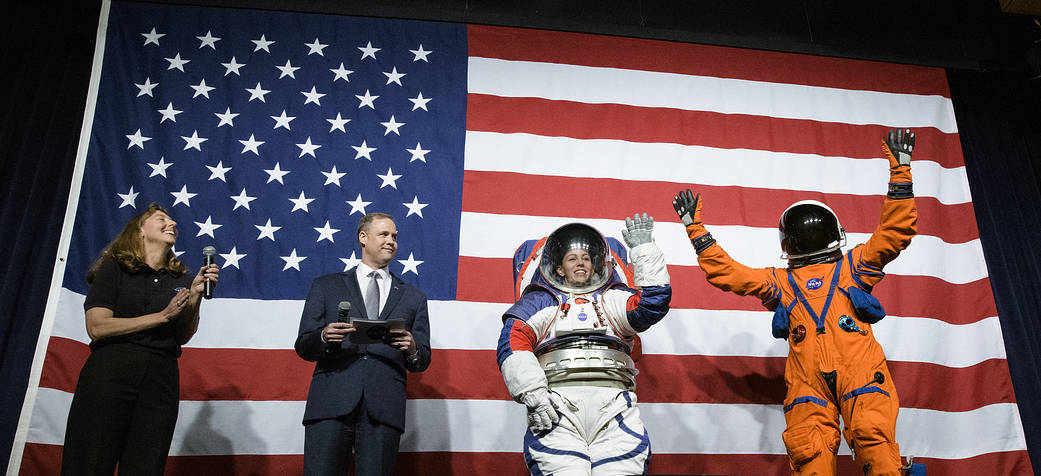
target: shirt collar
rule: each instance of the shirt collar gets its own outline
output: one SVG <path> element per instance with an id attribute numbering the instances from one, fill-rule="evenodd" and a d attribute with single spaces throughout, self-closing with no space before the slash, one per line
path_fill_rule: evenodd
<path id="1" fill-rule="evenodd" d="M 363 278 L 367 278 L 370 273 L 375 270 L 363 262 L 359 262 L 357 269 L 357 276 L 359 279 Z M 388 269 L 385 267 L 374 271 L 376 271 L 380 274 L 383 279 L 389 279 L 390 275 Z"/>

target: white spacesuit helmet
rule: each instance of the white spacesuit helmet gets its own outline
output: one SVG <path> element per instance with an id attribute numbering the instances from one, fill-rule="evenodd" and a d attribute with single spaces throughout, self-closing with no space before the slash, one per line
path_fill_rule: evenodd
<path id="1" fill-rule="evenodd" d="M 541 252 L 539 271 L 544 280 L 556 288 L 564 292 L 583 293 L 598 289 L 606 284 L 611 279 L 613 270 L 613 261 L 605 239 L 596 229 L 581 223 L 571 223 L 562 226 L 550 234 Z M 556 270 L 568 252 L 574 249 L 584 249 L 589 253 L 592 263 L 592 267 L 589 281 L 578 287 L 568 284 L 563 277 L 558 274 Z"/>

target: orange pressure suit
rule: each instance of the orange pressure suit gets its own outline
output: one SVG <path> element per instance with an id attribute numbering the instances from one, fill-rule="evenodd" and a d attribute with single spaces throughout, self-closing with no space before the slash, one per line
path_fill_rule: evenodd
<path id="1" fill-rule="evenodd" d="M 882 267 L 896 258 L 916 233 L 917 208 L 912 198 L 885 200 L 879 224 L 867 242 L 857 246 L 836 262 L 806 265 L 795 269 L 750 268 L 735 261 L 716 243 L 699 252 L 698 261 L 710 283 L 722 290 L 759 297 L 767 308 L 790 307 L 789 350 L 785 373 L 787 389 L 783 407 L 787 428 L 782 435 L 795 474 L 836 474 L 836 455 L 839 444 L 839 414 L 845 423 L 842 433 L 853 450 L 857 465 L 868 475 L 900 475 L 900 451 L 894 437 L 899 402 L 882 348 L 875 339 L 870 324 L 859 320 L 853 321 L 860 332 L 843 330 L 837 323 L 842 316 L 857 316 L 847 292 L 851 286 L 869 292 L 883 277 Z M 891 184 L 911 184 L 910 166 L 891 168 Z M 686 228 L 691 240 L 708 235 L 700 219 Z"/>

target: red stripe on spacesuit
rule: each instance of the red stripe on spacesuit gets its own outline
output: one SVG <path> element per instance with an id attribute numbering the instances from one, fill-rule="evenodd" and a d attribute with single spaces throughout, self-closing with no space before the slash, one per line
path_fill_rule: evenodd
<path id="1" fill-rule="evenodd" d="M 889 316 L 926 317 L 952 324 L 969 324 L 997 315 L 988 278 L 984 278 L 965 284 L 952 284 L 936 277 L 887 274 L 871 293 L 878 298 Z M 669 265 L 669 270 L 673 291 L 670 307 L 676 309 L 737 310 L 764 311 L 757 298 L 740 296 L 722 291 L 707 282 L 703 271 L 697 266 Z M 503 258 L 487 258 L 459 257 L 458 299 L 464 301 L 506 303 L 514 303 L 510 270 L 512 260 Z M 928 302 L 917 297 L 937 292 L 947 298 Z M 769 320 L 764 320 L 763 332 L 768 332 Z"/>
<path id="2" fill-rule="evenodd" d="M 677 191 L 692 187 L 687 183 L 624 181 L 620 180 L 534 175 L 509 172 L 465 171 L 462 212 L 471 212 L 516 215 L 563 216 L 579 219 L 585 218 L 622 220 L 636 212 L 645 212 L 660 222 L 680 222 L 670 202 Z M 776 229 L 780 215 L 791 203 L 811 199 L 824 202 L 836 212 L 847 232 L 871 234 L 878 225 L 886 190 L 885 184 L 879 184 L 877 196 L 833 194 L 794 190 L 702 185 L 696 186 L 696 192 L 701 193 L 706 203 L 702 218 L 710 225 L 733 225 Z M 917 234 L 935 236 L 948 243 L 962 243 L 979 238 L 977 226 L 949 226 L 950 223 L 975 223 L 975 214 L 971 203 L 945 205 L 932 197 L 919 197 L 915 199 L 918 212 Z M 552 194 L 526 193 L 523 200 L 500 200 L 503 189 L 512 190 L 553 190 Z M 657 190 L 660 195 L 649 196 L 646 190 Z M 597 194 L 589 195 L 588 190 L 597 190 Z M 611 196 L 612 200 L 600 200 L 604 196 Z M 763 244 L 777 247 L 776 243 Z"/>
<path id="3" fill-rule="evenodd" d="M 693 44 L 678 44 L 674 42 L 538 30 L 468 25 L 468 52 L 470 56 L 520 61 L 545 62 L 597 67 L 608 67 L 735 79 L 897 93 L 950 96 L 945 70 L 941 69 L 886 63 Z"/>
<path id="4" fill-rule="evenodd" d="M 644 354 L 638 363 L 637 392 L 639 402 L 781 405 L 784 395 L 784 357 L 715 356 Z M 292 350 L 268 349 L 214 349 L 186 348 L 179 361 L 181 380 L 181 400 L 252 400 L 305 401 L 314 364 L 300 359 Z M 896 385 L 902 407 L 955 412 L 966 411 L 992 404 L 1015 402 L 1006 362 L 1002 359 L 991 359 L 966 368 L 952 368 L 926 363 L 889 361 L 889 367 Z M 497 365 L 495 350 L 433 349 L 430 368 L 421 373 L 410 373 L 407 380 L 408 398 L 500 400 L 510 400 Z M 45 366 L 40 386 L 73 393 L 81 363 L 65 367 Z M 49 350 L 81 354 L 84 361 L 89 351 L 84 343 L 55 337 L 50 339 Z M 973 392 L 951 392 L 949 381 L 973 382 L 977 390 Z M 278 375 L 278 378 L 258 378 L 257 375 Z M 240 382 L 235 386 L 226 385 L 229 381 Z M 761 332 L 768 332 L 767 322 Z"/>
<path id="5" fill-rule="evenodd" d="M 546 237 L 544 237 L 536 242 L 521 268 L 517 273 L 518 278 L 514 287 L 514 300 L 520 299 L 520 297 L 522 292 L 521 285 L 524 282 L 523 277 L 545 243 Z"/>
<path id="6" fill-rule="evenodd" d="M 642 292 L 638 292 L 630 296 L 627 300 L 626 307 L 626 311 L 632 311 L 638 308 L 642 294 Z"/>
<path id="7" fill-rule="evenodd" d="M 635 280 L 633 265 L 625 260 L 624 260 L 612 249 L 610 252 L 615 263 L 615 271 L 621 270 L 624 276 L 620 276 L 625 280 L 626 285 L 631 287 L 634 286 Z"/>
<path id="8" fill-rule="evenodd" d="M 886 126 L 823 122 L 803 119 L 791 119 L 745 114 L 727 114 L 716 112 L 610 104 L 595 104 L 537 98 L 504 97 L 472 93 L 468 95 L 467 131 L 506 133 L 523 133 L 580 139 L 612 139 L 643 143 L 666 143 L 727 149 L 749 149 L 784 153 L 811 154 L 829 157 L 883 158 L 880 140 L 889 131 Z M 923 127 L 915 129 L 916 143 L 914 160 L 929 160 L 948 168 L 965 166 L 958 134 Z"/>
<path id="9" fill-rule="evenodd" d="M 509 346 L 512 351 L 533 351 L 538 340 L 530 326 L 519 320 L 514 320 L 509 333 Z"/>

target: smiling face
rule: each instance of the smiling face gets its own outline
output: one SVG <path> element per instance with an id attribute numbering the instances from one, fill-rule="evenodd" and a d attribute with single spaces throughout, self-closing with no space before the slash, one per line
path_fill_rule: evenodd
<path id="1" fill-rule="evenodd" d="M 384 267 L 395 257 L 397 248 L 397 233 L 396 226 L 393 220 L 385 218 L 376 218 L 364 229 L 359 231 L 358 239 L 362 249 L 362 261 L 368 266 L 374 269 L 379 269 Z"/>
<path id="2" fill-rule="evenodd" d="M 564 278 L 566 285 L 573 287 L 579 287 L 589 282 L 591 277 L 592 267 L 592 261 L 588 252 L 583 249 L 573 249 L 564 256 L 561 263 L 556 269 L 557 274 Z"/>
<path id="3" fill-rule="evenodd" d="M 172 247 L 176 240 L 177 235 L 176 222 L 162 211 L 156 211 L 146 218 L 142 223 L 140 228 L 142 241 L 146 249 L 153 246 L 159 246 Z"/>

